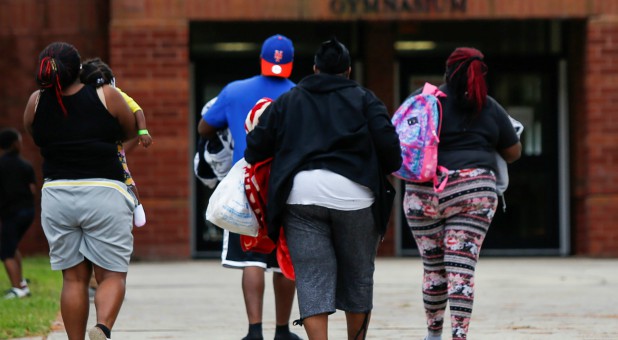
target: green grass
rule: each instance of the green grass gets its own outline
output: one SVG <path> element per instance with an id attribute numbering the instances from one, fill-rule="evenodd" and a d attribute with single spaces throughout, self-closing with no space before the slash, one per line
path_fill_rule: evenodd
<path id="1" fill-rule="evenodd" d="M 59 298 L 62 285 L 62 279 L 61 272 L 51 270 L 48 257 L 25 257 L 22 264 L 25 277 L 31 281 L 29 285 L 32 296 L 20 299 L 5 300 L 0 295 L 0 339 L 7 339 L 48 334 L 59 312 Z M 11 287 L 3 266 L 0 271 L 0 293 Z"/>

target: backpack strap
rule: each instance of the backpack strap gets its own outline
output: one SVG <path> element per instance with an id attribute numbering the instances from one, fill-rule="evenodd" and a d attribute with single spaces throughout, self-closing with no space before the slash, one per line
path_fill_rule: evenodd
<path id="1" fill-rule="evenodd" d="M 438 165 L 436 171 L 436 175 L 433 181 L 434 191 L 438 193 L 443 191 L 447 183 L 448 179 L 448 169 L 442 166 Z M 432 84 L 426 82 L 423 87 L 422 94 L 435 96 L 439 98 L 442 97 L 448 97 L 445 93 L 439 90 L 439 88 Z M 436 130 L 439 132 L 437 138 L 439 138 L 442 122 L 442 109 L 440 101 L 438 99 L 437 104 L 439 108 L 439 125 L 437 130 L 432 125 L 432 130 Z M 440 182 L 440 177 L 442 179 Z"/>
<path id="2" fill-rule="evenodd" d="M 426 82 L 423 87 L 421 95 L 432 95 L 438 98 L 445 97 L 447 97 L 447 95 L 434 85 L 427 82 Z M 437 137 L 439 137 L 441 129 L 442 121 L 442 108 L 441 103 L 438 99 L 437 103 L 439 112 L 439 124 L 437 129 L 436 130 L 434 126 L 431 127 L 432 129 L 437 131 Z"/>
<path id="3" fill-rule="evenodd" d="M 436 172 L 436 176 L 434 177 L 433 182 L 434 192 L 438 193 L 443 191 L 448 181 L 448 169 L 442 166 L 438 165 Z M 441 182 L 440 178 L 442 178 Z"/>
<path id="4" fill-rule="evenodd" d="M 447 97 L 447 95 L 443 92 L 439 90 L 439 88 L 434 85 L 427 82 L 426 82 L 423 87 L 422 94 L 426 94 L 433 95 L 437 97 Z"/>

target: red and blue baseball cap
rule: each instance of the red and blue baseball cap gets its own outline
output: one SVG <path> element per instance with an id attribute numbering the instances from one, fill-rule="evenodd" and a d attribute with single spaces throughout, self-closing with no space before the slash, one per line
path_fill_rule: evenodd
<path id="1" fill-rule="evenodd" d="M 261 59 L 261 74 L 267 76 L 273 76 L 287 78 L 291 75 L 293 65 L 294 49 L 292 41 L 283 35 L 277 34 L 266 39 L 263 44 L 260 57 Z"/>

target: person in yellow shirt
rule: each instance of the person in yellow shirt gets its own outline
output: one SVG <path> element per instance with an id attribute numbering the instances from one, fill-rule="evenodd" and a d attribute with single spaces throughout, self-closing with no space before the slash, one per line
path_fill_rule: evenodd
<path id="1" fill-rule="evenodd" d="M 98 57 L 84 61 L 82 64 L 82 71 L 80 77 L 82 83 L 92 85 L 98 88 L 105 84 L 111 85 L 120 93 L 135 116 L 137 125 L 138 132 L 137 143 L 147 148 L 152 144 L 152 138 L 147 129 L 145 116 L 143 111 L 136 101 L 119 88 L 115 86 L 115 77 L 110 67 Z M 125 174 L 125 183 L 134 194 L 138 200 L 139 204 L 134 213 L 134 224 L 138 227 L 145 225 L 146 219 L 137 188 L 127 165 L 125 149 L 130 149 L 134 147 L 134 140 L 124 144 L 118 140 L 118 154 L 119 158 L 122 163 Z M 101 101 L 105 104 L 103 97 Z"/>

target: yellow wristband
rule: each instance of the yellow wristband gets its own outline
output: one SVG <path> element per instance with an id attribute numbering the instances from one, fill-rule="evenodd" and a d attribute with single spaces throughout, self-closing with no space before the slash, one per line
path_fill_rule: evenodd
<path id="1" fill-rule="evenodd" d="M 141 136 L 142 135 L 149 135 L 149 133 L 147 129 L 140 129 L 142 130 L 138 130 L 137 134 Z"/>

